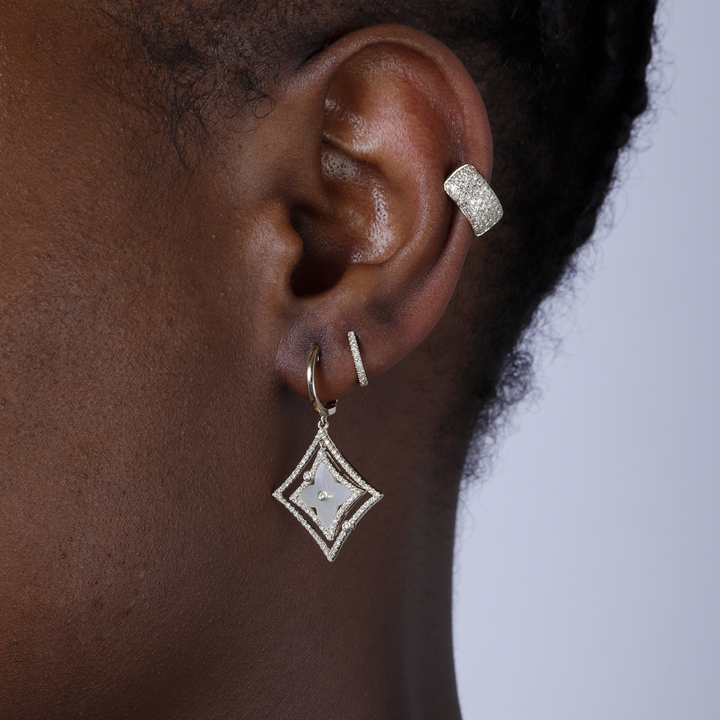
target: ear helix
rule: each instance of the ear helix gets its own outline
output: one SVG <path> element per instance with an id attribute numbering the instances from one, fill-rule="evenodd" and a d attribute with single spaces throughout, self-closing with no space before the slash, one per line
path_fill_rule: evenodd
<path id="1" fill-rule="evenodd" d="M 492 228 L 503 217 L 503 209 L 497 197 L 485 179 L 472 164 L 465 164 L 453 172 L 444 183 L 445 192 L 454 200 L 463 214 L 471 224 L 475 236 L 480 236 Z"/>

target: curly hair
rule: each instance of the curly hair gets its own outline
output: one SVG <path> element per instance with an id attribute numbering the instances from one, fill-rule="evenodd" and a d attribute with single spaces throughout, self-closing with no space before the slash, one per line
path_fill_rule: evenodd
<path id="1" fill-rule="evenodd" d="M 542 302 L 564 281 L 574 276 L 576 252 L 592 237 L 600 211 L 617 176 L 618 157 L 631 140 L 636 119 L 647 110 L 649 98 L 647 74 L 653 48 L 656 0 L 592 0 L 585 2 L 554 0 L 500 2 L 492 15 L 483 9 L 468 13 L 455 31 L 461 36 L 443 38 L 465 61 L 482 88 L 494 134 L 497 160 L 493 183 L 505 206 L 509 228 L 496 244 L 489 280 L 495 301 L 484 305 L 484 316 L 475 320 L 476 338 L 466 345 L 471 348 L 464 365 L 474 393 L 466 401 L 466 409 L 474 418 L 477 439 L 474 461 L 478 461 L 505 411 L 525 395 L 532 380 L 532 325 Z M 472 54 L 472 37 L 486 39 L 496 50 L 495 64 L 488 67 L 486 58 Z M 507 82 L 492 82 L 500 73 Z M 451 432 L 462 431 L 458 423 Z"/>

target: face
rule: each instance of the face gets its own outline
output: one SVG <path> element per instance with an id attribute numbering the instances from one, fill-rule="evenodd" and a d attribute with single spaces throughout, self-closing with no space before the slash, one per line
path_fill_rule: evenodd
<path id="1" fill-rule="evenodd" d="M 436 481 L 437 429 L 449 415 L 440 399 L 457 393 L 438 353 L 415 354 L 388 371 L 426 337 L 445 310 L 463 266 L 472 233 L 441 191 L 444 176 L 467 155 L 489 177 L 492 155 L 487 119 L 474 83 L 448 49 L 415 31 L 368 29 L 337 43 L 275 93 L 272 112 L 238 111 L 207 128 L 217 140 L 211 153 L 190 137 L 163 134 L 146 105 L 125 91 L 122 66 L 108 49 L 108 28 L 88 9 L 53 3 L 36 9 L 0 4 L 0 213 L 0 708 L 18 708 L 16 717 L 126 717 L 142 705 L 149 718 L 215 694 L 227 677 L 236 684 L 261 669 L 265 683 L 287 664 L 284 654 L 251 653 L 268 645 L 268 624 L 254 619 L 272 615 L 278 646 L 319 643 L 345 594 L 356 604 L 352 622 L 343 621 L 349 644 L 364 636 L 373 654 L 372 619 L 401 611 L 396 600 L 380 600 L 395 563 L 417 551 L 410 540 L 409 504 L 421 486 L 433 489 L 433 523 L 454 522 L 454 493 Z M 394 501 L 365 522 L 376 526 L 341 569 L 317 583 L 326 561 L 269 495 L 291 471 L 314 435 L 314 419 L 303 394 L 306 351 L 318 337 L 324 343 L 319 382 L 324 400 L 346 394 L 356 381 L 351 355 L 344 343 L 348 326 L 359 330 L 373 387 L 334 424 L 346 455 L 369 475 L 393 484 Z M 432 546 L 451 568 L 452 529 Z M 327 277 L 327 237 L 345 242 Z M 463 335 L 451 321 L 433 347 Z M 286 615 L 287 603 L 302 603 L 304 615 Z M 393 634 L 378 626 L 384 644 Z M 401 682 L 385 673 L 389 688 Z"/>
<path id="2" fill-rule="evenodd" d="M 261 254 L 248 252 L 255 240 L 243 226 L 242 189 L 214 181 L 224 171 L 209 161 L 205 178 L 184 176 L 173 149 L 150 130 L 145 116 L 99 83 L 87 61 L 103 38 L 67 6 L 52 3 L 38 10 L 4 6 L 0 31 L 0 161 L 2 174 L 0 240 L 0 661 L 0 707 L 22 707 L 30 718 L 52 697 L 61 715 L 64 707 L 94 708 L 103 718 L 123 715 L 127 697 L 153 704 L 148 678 L 159 672 L 170 686 L 189 683 L 197 671 L 192 658 L 203 656 L 209 664 L 224 651 L 215 620 L 227 612 L 227 596 L 232 589 L 234 610 L 243 605 L 244 578 L 229 570 L 228 557 L 252 557 L 258 533 L 249 532 L 255 495 L 269 493 L 274 472 L 272 454 L 261 452 L 276 440 L 277 426 L 261 409 L 275 389 L 263 384 L 263 373 L 250 373 L 267 341 L 252 301 L 266 280 Z M 103 686 L 103 702 L 86 689 Z"/>

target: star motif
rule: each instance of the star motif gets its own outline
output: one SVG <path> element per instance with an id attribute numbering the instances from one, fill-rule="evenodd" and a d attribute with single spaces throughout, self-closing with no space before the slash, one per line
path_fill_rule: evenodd
<path id="1" fill-rule="evenodd" d="M 324 448 L 320 448 L 310 469 L 303 474 L 304 481 L 290 497 L 291 501 L 308 514 L 328 540 L 333 541 L 338 533 L 340 523 L 347 511 L 360 496 L 364 494 L 364 490 L 356 486 L 351 480 L 338 470 L 334 463 L 330 461 Z"/>
<path id="2" fill-rule="evenodd" d="M 326 530 L 330 529 L 338 509 L 353 495 L 352 491 L 334 479 L 325 461 L 321 461 L 315 473 L 313 484 L 304 489 L 298 497 L 308 506 L 314 509 L 320 522 Z"/>

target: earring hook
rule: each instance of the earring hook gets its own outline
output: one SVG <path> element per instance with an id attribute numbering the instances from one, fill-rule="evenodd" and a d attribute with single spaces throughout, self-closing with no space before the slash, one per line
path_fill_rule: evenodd
<path id="1" fill-rule="evenodd" d="M 306 374 L 307 390 L 313 407 L 324 419 L 336 413 L 337 407 L 337 400 L 329 401 L 326 406 L 322 404 L 317 395 L 315 385 L 315 366 L 319 359 L 320 351 L 319 345 L 314 345 L 309 353 L 307 363 Z"/>

